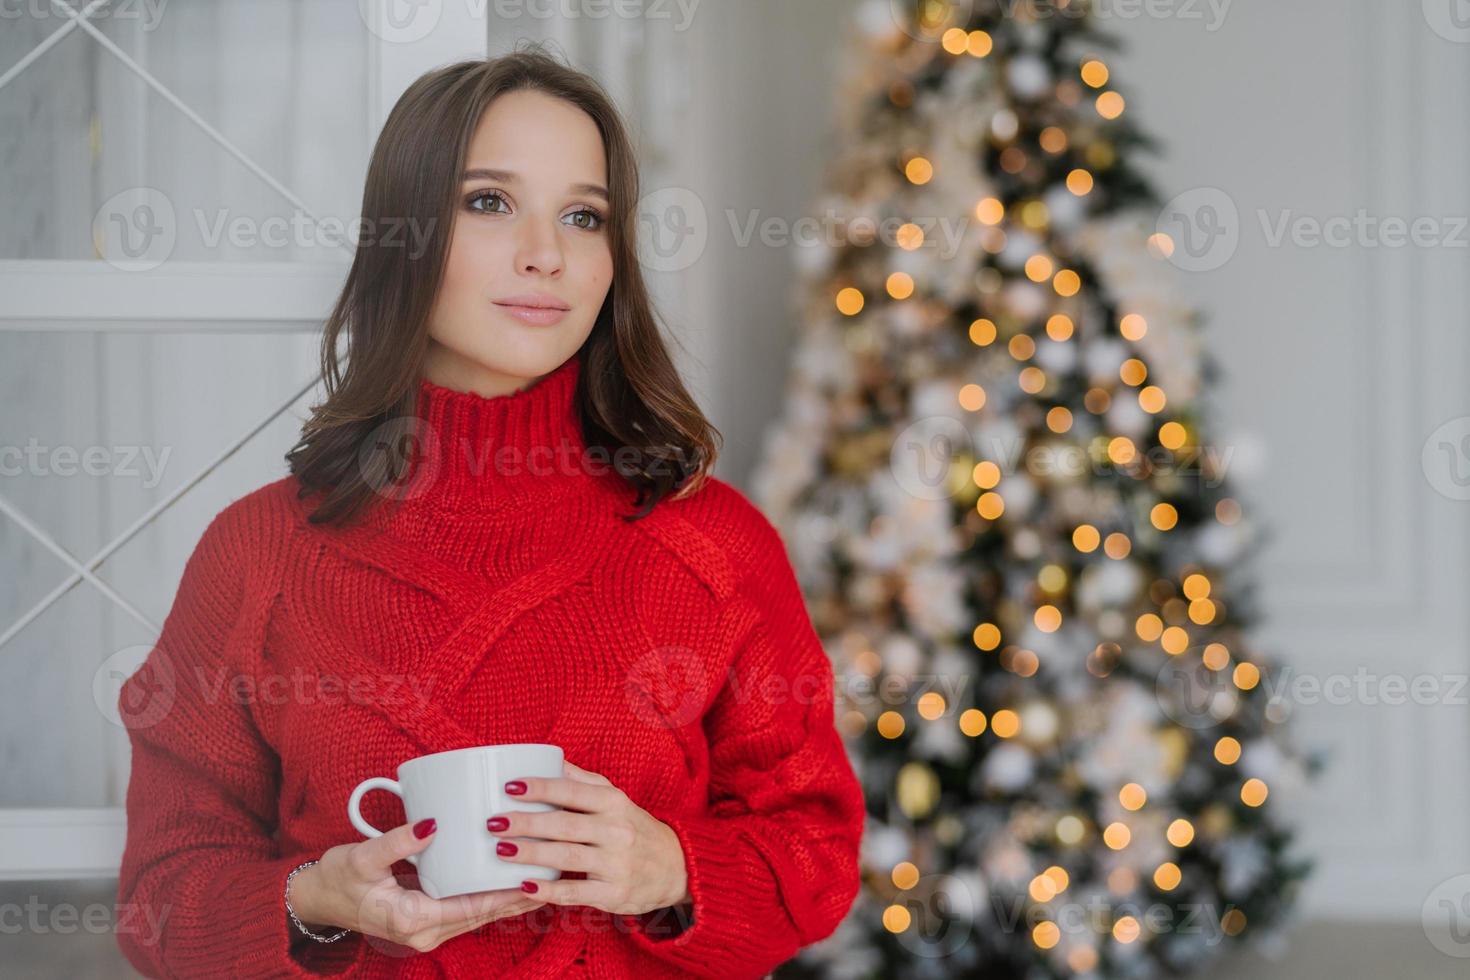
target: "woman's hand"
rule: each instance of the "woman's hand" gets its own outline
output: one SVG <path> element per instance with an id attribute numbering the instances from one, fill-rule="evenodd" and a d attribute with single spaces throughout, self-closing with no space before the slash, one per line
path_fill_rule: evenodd
<path id="1" fill-rule="evenodd" d="M 512 842 L 503 839 L 496 847 L 502 860 L 586 873 L 587 879 L 529 880 L 523 885 L 537 901 L 562 905 L 584 905 L 617 914 L 634 915 L 690 902 L 683 848 L 673 829 L 641 808 L 603 776 L 564 762 L 564 778 L 526 778 L 507 783 L 507 791 L 526 801 L 545 802 L 564 809 L 545 812 L 514 811 L 490 817 L 486 827 L 498 837 L 535 837 L 543 840 Z M 516 792 L 518 783 L 524 785 L 524 792 Z"/>
<path id="2" fill-rule="evenodd" d="M 414 825 L 428 832 L 420 839 L 409 824 L 400 825 L 378 837 L 325 850 L 318 863 L 299 872 L 290 882 L 289 898 L 298 918 L 316 933 L 343 927 L 425 952 L 460 934 L 496 920 L 530 911 L 541 903 L 513 887 L 434 900 L 422 891 L 400 887 L 391 870 L 393 864 L 425 849 L 434 838 L 430 820 Z"/>

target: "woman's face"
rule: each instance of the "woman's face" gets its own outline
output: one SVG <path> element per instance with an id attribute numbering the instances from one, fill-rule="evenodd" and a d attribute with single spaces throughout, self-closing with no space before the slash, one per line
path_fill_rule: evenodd
<path id="1" fill-rule="evenodd" d="M 524 388 L 575 355 L 589 335 L 612 282 L 612 257 L 604 219 L 608 212 L 605 150 L 595 122 L 579 108 L 542 92 L 522 90 L 497 97 L 485 111 L 472 138 L 452 229 L 446 271 L 431 314 L 425 376 L 434 383 L 491 397 Z M 523 303 L 549 303 L 562 308 L 554 311 L 528 309 Z"/>

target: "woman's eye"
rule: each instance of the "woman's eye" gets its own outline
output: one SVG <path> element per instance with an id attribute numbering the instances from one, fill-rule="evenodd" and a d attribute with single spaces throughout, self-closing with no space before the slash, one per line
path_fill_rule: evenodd
<path id="1" fill-rule="evenodd" d="M 509 203 L 501 192 L 493 190 L 474 193 L 467 203 L 468 208 L 485 213 L 508 213 Z M 600 228 L 604 219 L 600 213 L 590 208 L 584 208 L 572 213 L 567 217 L 572 218 L 576 227 L 586 230 L 595 230 Z M 488 203 L 498 202 L 502 207 L 489 207 Z M 488 202 L 486 206 L 481 206 L 483 202 Z"/>
<path id="2" fill-rule="evenodd" d="M 504 196 L 496 190 L 479 192 L 473 195 L 467 203 L 472 210 L 479 210 L 485 213 L 500 213 L 495 211 L 491 211 L 477 206 L 481 201 L 498 201 L 505 205 L 506 202 Z"/>
<path id="3" fill-rule="evenodd" d="M 576 226 L 585 230 L 595 230 L 600 227 L 603 221 L 603 216 L 591 208 L 584 208 L 572 213 L 569 217 L 576 218 L 583 215 L 587 219 L 586 223 L 578 223 Z"/>

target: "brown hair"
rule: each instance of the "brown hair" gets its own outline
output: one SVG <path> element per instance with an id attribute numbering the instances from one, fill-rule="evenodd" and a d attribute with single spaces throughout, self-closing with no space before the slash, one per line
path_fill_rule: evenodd
<path id="1" fill-rule="evenodd" d="M 678 499 L 696 491 L 708 476 L 722 438 L 685 389 L 663 342 L 637 257 L 635 212 L 639 194 L 636 158 L 622 121 L 610 98 L 594 79 L 557 61 L 534 43 L 496 59 L 463 61 L 430 71 L 413 82 L 394 105 L 375 144 L 366 178 L 362 209 L 364 227 L 391 229 L 398 222 L 427 231 L 420 254 L 410 254 L 405 235 L 362 236 L 342 290 L 324 327 L 320 355 L 326 396 L 303 426 L 301 438 L 286 456 L 303 498 L 319 490 L 326 495 L 309 519 L 314 523 L 344 523 L 374 498 L 395 497 L 380 490 L 406 477 L 411 460 L 394 447 L 378 452 L 367 440 L 413 415 L 428 342 L 429 316 L 443 276 L 469 145 L 483 112 L 498 95 L 531 88 L 562 99 L 585 111 L 599 127 L 606 153 L 610 199 L 606 224 L 614 270 L 610 291 L 578 356 L 583 359 L 574 400 L 588 450 L 609 461 L 636 492 L 640 518 L 673 490 Z M 344 369 L 336 352 L 345 330 Z"/>

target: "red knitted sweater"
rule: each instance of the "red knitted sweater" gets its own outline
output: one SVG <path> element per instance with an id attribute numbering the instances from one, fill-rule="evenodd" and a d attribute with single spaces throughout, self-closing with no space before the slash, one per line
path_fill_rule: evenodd
<path id="1" fill-rule="evenodd" d="M 491 399 L 420 381 L 419 413 L 430 436 L 408 498 L 347 530 L 308 526 L 294 477 L 275 481 L 230 504 L 213 519 L 191 555 L 158 643 L 118 697 L 133 749 L 117 940 L 130 963 L 149 976 L 307 977 L 344 972 L 361 977 L 759 977 L 834 930 L 856 899 L 864 806 L 861 789 L 833 721 L 833 675 L 776 530 L 742 494 L 717 478 L 686 500 L 665 500 L 631 523 L 633 492 L 610 467 L 586 454 L 573 399 L 582 365 L 576 356 L 528 389 Z M 419 755 L 477 744 L 555 742 L 571 762 L 603 775 L 676 833 L 684 850 L 694 917 L 688 926 L 654 927 L 651 919 L 552 905 L 483 926 L 423 953 L 355 933 L 328 945 L 296 937 L 282 906 L 286 873 L 332 846 L 362 839 L 348 821 L 345 804 L 354 785 Z M 402 804 L 388 793 L 364 797 L 364 817 L 383 829 L 405 822 Z M 402 880 L 417 884 L 413 866 L 401 861 Z"/>

